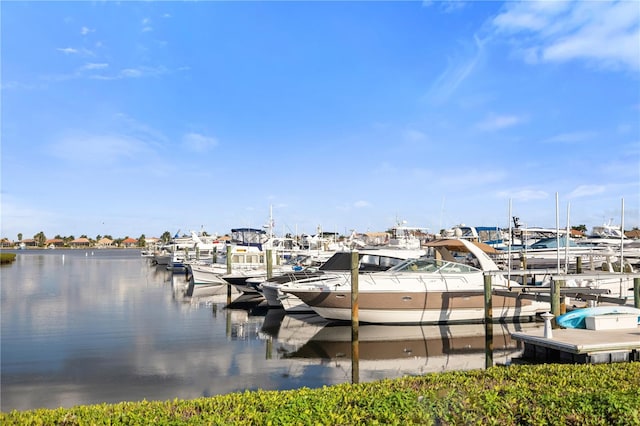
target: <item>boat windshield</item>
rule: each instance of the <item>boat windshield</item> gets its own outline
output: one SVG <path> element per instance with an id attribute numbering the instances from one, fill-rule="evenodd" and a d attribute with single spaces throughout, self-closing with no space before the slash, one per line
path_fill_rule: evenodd
<path id="1" fill-rule="evenodd" d="M 359 269 L 361 271 L 385 271 L 396 265 L 397 265 L 403 261 L 403 259 L 388 256 L 368 254 L 364 254 L 360 256 Z"/>
<path id="2" fill-rule="evenodd" d="M 430 258 L 420 258 L 418 259 L 409 259 L 402 263 L 390 269 L 390 271 L 399 272 L 424 272 L 453 273 L 472 273 L 479 272 L 480 270 L 472 266 L 460 263 L 441 260 Z"/>

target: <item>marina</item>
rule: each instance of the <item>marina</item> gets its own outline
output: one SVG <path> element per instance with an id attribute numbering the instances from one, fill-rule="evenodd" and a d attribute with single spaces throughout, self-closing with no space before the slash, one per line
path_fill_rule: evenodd
<path id="1" fill-rule="evenodd" d="M 374 380 L 443 371 L 473 369 L 522 362 L 638 362 L 638 328 L 611 331 L 554 329 L 552 338 L 542 320 L 545 314 L 556 318 L 567 310 L 612 303 L 622 306 L 636 306 L 640 301 L 640 275 L 634 271 L 617 271 L 613 268 L 570 272 L 563 268 L 503 269 L 494 261 L 496 248 L 485 248 L 486 244 L 450 238 L 417 245 L 410 239 L 394 238 L 394 248 L 317 247 L 297 250 L 224 244 L 207 252 L 186 239 L 179 249 L 152 252 L 129 249 L 18 250 L 15 263 L 2 266 L 2 411 L 126 401 L 184 399 L 255 389 L 280 390 Z M 337 296 L 339 316 L 316 309 L 317 295 L 304 300 L 310 304 L 294 313 L 273 299 L 270 304 L 262 293 L 262 284 L 274 277 L 294 295 L 303 287 Z M 387 319 L 381 308 L 386 298 L 372 299 L 376 310 L 368 312 L 367 284 L 372 292 L 386 280 L 407 288 L 396 292 L 400 296 Z M 214 279 L 195 281 L 191 265 L 215 265 Z M 423 294 L 430 302 L 412 313 L 403 304 Z M 340 265 L 322 271 L 324 263 L 332 263 L 332 254 L 341 253 Z M 245 265 L 234 270 L 234 261 Z"/>

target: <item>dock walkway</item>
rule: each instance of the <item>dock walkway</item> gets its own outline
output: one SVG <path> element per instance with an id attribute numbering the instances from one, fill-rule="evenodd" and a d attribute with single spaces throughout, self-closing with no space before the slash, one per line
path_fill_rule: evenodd
<path id="1" fill-rule="evenodd" d="M 565 329 L 553 329 L 551 338 L 545 338 L 543 330 L 535 333 L 512 333 L 512 339 L 523 342 L 525 347 L 522 359 L 549 362 L 588 363 L 592 364 L 603 363 L 640 361 L 640 325 L 636 328 L 613 330 Z"/>

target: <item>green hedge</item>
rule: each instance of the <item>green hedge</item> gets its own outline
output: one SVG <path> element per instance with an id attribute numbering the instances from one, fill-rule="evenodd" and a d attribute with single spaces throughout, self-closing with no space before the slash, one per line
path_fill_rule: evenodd
<path id="1" fill-rule="evenodd" d="M 447 372 L 353 385 L 346 384 L 314 389 L 305 388 L 288 391 L 253 391 L 189 400 L 127 402 L 49 410 L 45 409 L 0 414 L 0 425 L 125 425 L 152 424 L 167 425 L 200 424 L 223 425 L 347 425 L 358 424 L 480 425 L 640 425 L 640 362 L 593 365 L 516 365 L 463 372 Z"/>
<path id="2" fill-rule="evenodd" d="M 0 264 L 7 264 L 12 262 L 15 261 L 16 257 L 16 254 L 14 253 L 0 253 Z"/>

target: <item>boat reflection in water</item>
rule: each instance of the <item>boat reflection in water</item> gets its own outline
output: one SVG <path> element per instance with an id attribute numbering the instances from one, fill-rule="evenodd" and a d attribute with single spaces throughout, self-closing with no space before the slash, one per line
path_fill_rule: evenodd
<path id="1" fill-rule="evenodd" d="M 352 342 L 352 328 L 350 324 L 323 323 L 311 316 L 304 318 L 292 318 L 285 316 L 277 337 L 278 344 L 277 349 L 282 357 L 310 363 L 332 364 L 336 367 L 344 369 L 349 368 L 356 373 L 352 378 L 353 382 L 374 380 L 443 371 L 479 369 L 498 364 L 507 365 L 522 353 L 521 343 L 511 339 L 511 333 L 542 327 L 540 323 L 497 323 L 487 327 L 483 324 L 430 325 L 360 325 L 357 340 Z"/>
<path id="2" fill-rule="evenodd" d="M 226 297 L 216 296 L 188 298 L 190 305 L 210 306 L 214 317 L 224 318 L 228 340 L 256 340 L 265 342 L 265 360 L 290 363 L 287 372 L 296 371 L 308 375 L 314 371 L 321 376 L 319 380 L 329 383 L 349 382 L 353 383 L 445 371 L 480 369 L 495 365 L 507 365 L 521 356 L 523 349 L 521 342 L 511 339 L 511 333 L 543 328 L 543 324 L 534 322 L 516 323 L 497 323 L 487 326 L 482 323 L 442 325 L 387 325 L 363 324 L 359 326 L 357 340 L 352 341 L 352 328 L 349 322 L 329 321 L 313 313 L 305 314 L 288 314 L 282 309 L 269 309 L 263 300 L 243 296 L 231 298 L 231 304 Z"/>

